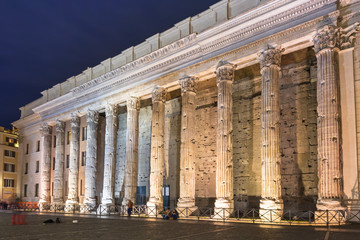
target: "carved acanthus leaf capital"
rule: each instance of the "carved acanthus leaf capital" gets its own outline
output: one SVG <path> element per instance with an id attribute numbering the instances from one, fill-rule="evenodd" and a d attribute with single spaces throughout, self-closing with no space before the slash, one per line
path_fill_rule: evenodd
<path id="1" fill-rule="evenodd" d="M 71 115 L 71 120 L 70 118 L 71 128 L 78 128 L 80 125 L 80 119 L 78 115 L 74 113 L 72 114 Z"/>
<path id="2" fill-rule="evenodd" d="M 340 45 L 341 49 L 346 49 L 350 48 L 354 46 L 354 42 L 356 33 L 359 32 L 360 28 L 359 23 L 356 23 L 344 29 L 341 28 L 340 31 Z"/>
<path id="3" fill-rule="evenodd" d="M 276 66 L 280 68 L 281 64 L 281 58 L 282 54 L 284 51 L 284 49 L 279 46 L 275 48 L 270 46 L 268 46 L 268 48 L 259 54 L 260 68 L 261 69 L 263 69 L 265 67 Z"/>
<path id="4" fill-rule="evenodd" d="M 340 29 L 335 26 L 331 25 L 327 25 L 320 29 L 318 30 L 313 40 L 314 44 L 314 50 L 316 54 L 325 49 L 335 49 L 340 47 Z"/>
<path id="5" fill-rule="evenodd" d="M 233 81 L 234 79 L 234 73 L 235 65 L 226 61 L 222 60 L 218 63 L 218 64 L 216 68 L 217 81 L 218 85 L 221 81 Z"/>
<path id="6" fill-rule="evenodd" d="M 62 121 L 58 119 L 56 121 L 56 132 L 59 133 L 64 133 L 65 131 L 65 122 Z"/>
<path id="7" fill-rule="evenodd" d="M 98 124 L 99 118 L 99 113 L 96 111 L 92 110 L 88 110 L 87 115 L 87 123 L 88 125 L 92 123 Z"/>
<path id="8" fill-rule="evenodd" d="M 130 109 L 139 111 L 140 109 L 140 99 L 137 97 L 131 96 L 127 101 L 127 109 L 130 110 Z"/>
<path id="9" fill-rule="evenodd" d="M 182 93 L 191 92 L 195 92 L 195 94 L 197 90 L 197 86 L 198 78 L 193 76 L 185 76 L 179 80 L 179 84 L 181 85 L 181 91 Z"/>
<path id="10" fill-rule="evenodd" d="M 42 123 L 40 129 L 42 136 L 51 135 L 52 131 L 52 127 L 46 123 Z"/>
<path id="11" fill-rule="evenodd" d="M 115 104 L 110 104 L 106 105 L 105 109 L 105 113 L 106 117 L 111 116 L 116 117 L 118 112 L 118 106 Z"/>
<path id="12" fill-rule="evenodd" d="M 152 92 L 152 100 L 153 104 L 155 102 L 164 102 L 166 101 L 166 97 L 167 93 L 166 89 L 162 87 L 155 87 L 155 88 Z"/>
<path id="13" fill-rule="evenodd" d="M 24 143 L 24 136 L 23 135 L 19 135 L 18 138 L 18 143 L 20 144 Z"/>

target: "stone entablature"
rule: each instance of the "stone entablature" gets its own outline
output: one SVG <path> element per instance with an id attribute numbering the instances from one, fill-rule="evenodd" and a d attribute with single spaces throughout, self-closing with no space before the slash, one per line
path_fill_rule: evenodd
<path id="1" fill-rule="evenodd" d="M 197 34 L 193 33 L 136 59 L 127 64 L 77 86 L 67 93 L 33 108 L 34 114 L 22 118 L 15 123 L 29 140 L 32 131 L 43 123 L 47 126 L 54 126 L 57 119 L 68 124 L 63 132 L 58 126 L 55 133 L 64 135 L 71 131 L 71 141 L 63 153 L 62 138 L 58 139 L 55 152 L 58 159 L 68 154 L 73 163 L 63 178 L 69 178 L 67 202 L 71 205 L 83 204 L 92 208 L 100 204 L 102 209 L 118 204 L 127 205 L 128 201 L 145 203 L 149 207 L 161 207 L 164 202 L 170 201 L 173 207 L 194 209 L 206 202 L 215 206 L 215 215 L 224 208 L 245 207 L 257 202 L 262 218 L 267 219 L 269 210 L 281 215 L 295 196 L 298 202 L 314 200 L 318 199 L 317 210 L 343 209 L 343 181 L 349 193 L 349 183 L 358 178 L 357 169 L 349 171 L 351 176 L 344 176 L 342 166 L 343 161 L 349 166 L 358 166 L 356 144 L 349 144 L 348 135 L 341 134 L 341 127 L 351 132 L 341 120 L 347 118 L 340 113 L 346 106 L 340 106 L 346 101 L 350 102 L 355 110 L 346 111 L 360 111 L 355 103 L 357 94 L 355 69 L 349 70 L 349 66 L 355 66 L 357 50 L 356 40 L 359 28 L 360 12 L 354 11 L 342 17 L 336 0 L 311 0 L 303 1 L 279 0 L 265 2 L 258 7 Z M 42 159 L 44 171 L 41 176 L 42 192 L 41 198 L 44 205 L 50 202 L 49 195 L 50 178 L 48 172 L 50 152 L 49 138 L 43 137 Z M 86 167 L 83 173 L 78 171 L 80 153 L 85 148 L 78 145 L 79 132 L 87 121 Z M 353 95 L 344 96 L 337 85 L 338 80 L 346 86 L 352 86 Z M 353 156 L 342 160 L 341 144 L 342 140 L 351 151 Z M 351 20 L 351 25 L 338 26 L 341 18 Z M 57 184 L 57 200 L 61 201 L 61 186 Z M 73 116 L 84 117 L 76 125 Z M 358 197 L 346 198 L 354 205 Z M 338 62 L 342 75 L 338 76 L 336 66 Z M 85 184 L 85 196 L 78 192 Z M 56 180 L 61 179 L 61 174 L 56 174 Z"/>
<path id="2" fill-rule="evenodd" d="M 249 41 L 255 42 L 259 39 L 252 37 L 265 30 L 274 29 L 278 32 L 296 25 L 303 14 L 312 15 L 313 20 L 320 16 L 318 11 L 330 13 L 336 8 L 335 0 L 331 0 L 293 1 L 284 0 L 271 2 L 263 5 L 258 9 L 251 10 L 246 14 L 238 16 L 197 35 L 190 35 L 182 39 L 177 43 L 165 47 L 162 51 L 167 57 L 156 58 L 149 62 L 140 59 L 123 67 L 114 70 L 104 75 L 109 77 L 100 77 L 90 81 L 79 87 L 74 89 L 74 93 L 68 93 L 33 109 L 44 117 L 53 115 L 49 109 L 57 105 L 57 109 L 79 106 L 84 101 L 89 102 L 88 96 L 94 101 L 101 100 L 93 97 L 100 91 L 103 93 L 108 92 L 107 96 L 113 95 L 113 89 L 133 87 L 134 83 L 144 83 L 144 80 L 138 81 L 139 78 L 146 79 L 146 83 L 151 80 L 151 75 L 157 74 L 160 68 L 163 76 L 169 72 L 164 69 L 170 69 L 184 62 L 203 60 L 211 52 L 221 47 L 228 47 L 227 51 L 233 49 L 237 48 Z M 143 66 L 140 66 L 133 69 L 136 61 L 147 63 Z M 151 55 L 159 55 L 155 52 L 142 58 L 152 59 Z M 178 49 L 180 45 L 181 49 L 174 52 L 164 49 Z M 75 89 L 84 89 L 85 85 L 87 90 L 79 92 Z M 185 41 L 189 43 L 186 47 L 181 47 Z M 309 40 L 313 37 L 311 34 L 307 36 Z M 253 21 L 248 21 L 251 15 Z M 255 53 L 261 49 L 254 49 Z M 257 42 L 261 46 L 261 42 Z"/>

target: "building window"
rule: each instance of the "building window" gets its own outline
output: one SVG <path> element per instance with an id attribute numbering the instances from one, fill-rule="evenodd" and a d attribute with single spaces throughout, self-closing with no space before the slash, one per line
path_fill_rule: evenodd
<path id="1" fill-rule="evenodd" d="M 5 149 L 4 154 L 6 157 L 10 157 L 15 158 L 15 151 L 6 150 Z"/>
<path id="2" fill-rule="evenodd" d="M 52 196 L 54 196 L 54 182 L 52 182 Z"/>
<path id="3" fill-rule="evenodd" d="M 39 188 L 39 184 L 35 184 L 35 197 L 38 197 L 38 195 L 39 191 L 38 193 Z"/>
<path id="4" fill-rule="evenodd" d="M 54 136 L 53 141 L 53 145 L 55 149 L 56 146 L 56 136 Z"/>
<path id="5" fill-rule="evenodd" d="M 28 174 L 28 163 L 26 163 L 25 166 L 25 173 L 23 174 Z"/>
<path id="6" fill-rule="evenodd" d="M 40 150 L 40 140 L 38 140 L 37 143 L 37 147 L 36 152 L 39 152 Z"/>
<path id="7" fill-rule="evenodd" d="M 55 170 L 55 156 L 53 159 L 53 168 L 51 169 Z"/>
<path id="8" fill-rule="evenodd" d="M 87 126 L 86 126 L 82 128 L 82 141 L 88 140 L 87 139 Z"/>
<path id="9" fill-rule="evenodd" d="M 4 164 L 4 171 L 9 172 L 15 172 L 15 164 L 5 163 Z"/>
<path id="10" fill-rule="evenodd" d="M 70 156 L 68 155 L 66 155 L 66 168 L 69 168 L 70 158 Z"/>
<path id="11" fill-rule="evenodd" d="M 39 171 L 39 161 L 36 161 L 36 169 L 35 173 L 38 173 Z"/>
<path id="12" fill-rule="evenodd" d="M 86 164 L 86 152 L 82 152 L 81 157 L 81 166 L 85 166 Z"/>
<path id="13" fill-rule="evenodd" d="M 18 141 L 16 139 L 12 138 L 6 137 L 6 142 L 7 142 L 9 146 L 15 146 L 15 143 Z"/>
<path id="14" fill-rule="evenodd" d="M 27 197 L 27 184 L 24 184 L 24 197 Z"/>
<path id="15" fill-rule="evenodd" d="M 4 187 L 10 188 L 14 188 L 15 182 L 15 180 L 13 179 L 4 179 Z"/>
<path id="16" fill-rule="evenodd" d="M 26 154 L 29 154 L 29 144 L 27 144 L 26 147 Z"/>
<path id="17" fill-rule="evenodd" d="M 71 133 L 69 130 L 67 133 L 67 144 L 70 144 L 71 134 Z"/>

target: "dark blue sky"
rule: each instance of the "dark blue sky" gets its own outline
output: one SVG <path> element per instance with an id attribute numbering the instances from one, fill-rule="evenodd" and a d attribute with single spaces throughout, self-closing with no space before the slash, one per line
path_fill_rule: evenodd
<path id="1" fill-rule="evenodd" d="M 79 74 L 88 67 L 93 67 L 109 57 L 113 57 L 130 46 L 135 46 L 156 33 L 165 31 L 179 21 L 204 11 L 219 0 L 100 0 L 32 0 L 1 0 L 0 5 L 0 74 L 1 92 L 0 96 L 1 110 L 0 126 L 10 127 L 10 123 L 20 118 L 20 113 L 18 108 L 40 97 L 40 92 L 64 81 L 69 77 Z"/>

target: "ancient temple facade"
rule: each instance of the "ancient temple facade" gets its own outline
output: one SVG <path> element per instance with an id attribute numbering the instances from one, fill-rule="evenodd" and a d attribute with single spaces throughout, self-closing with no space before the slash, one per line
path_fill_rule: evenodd
<path id="1" fill-rule="evenodd" d="M 326 210 L 360 210 L 359 186 L 360 146 L 360 0 L 222 0 L 197 16 L 184 20 L 165 32 L 154 35 L 138 46 L 132 47 L 92 68 L 42 92 L 42 97 L 21 108 L 21 118 L 13 123 L 20 131 L 21 198 L 25 201 L 38 202 L 43 209 L 55 204 L 59 208 L 81 205 L 90 207 L 124 205 L 130 200 L 136 204 L 151 207 L 165 206 L 194 209 L 201 207 L 213 207 L 217 209 L 244 209 L 257 208 L 261 211 L 272 210 L 280 214 L 285 211 Z"/>

